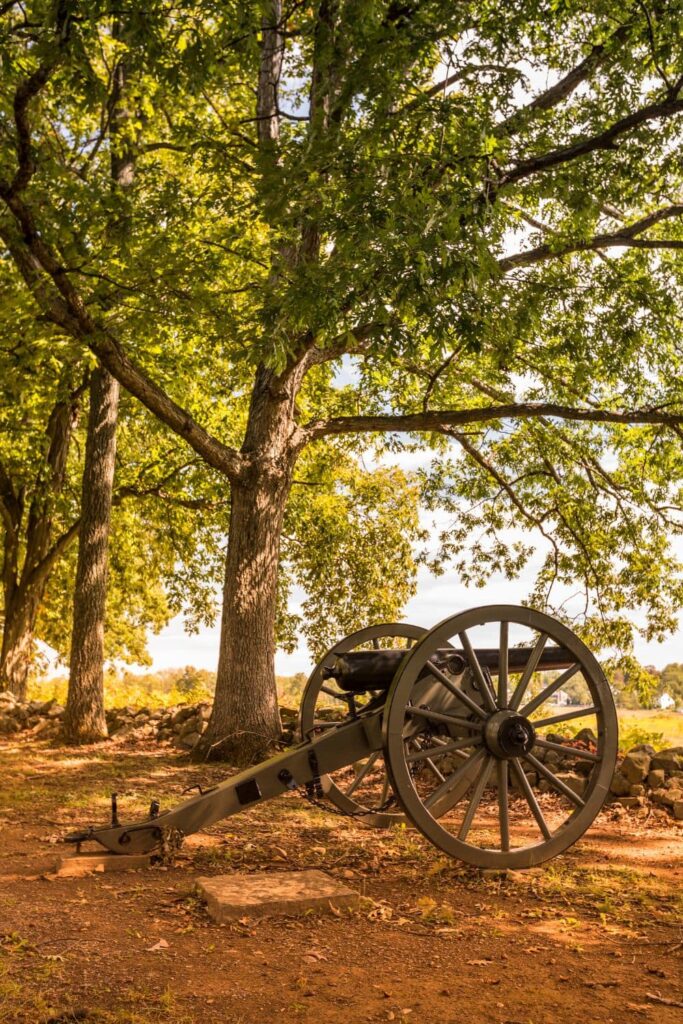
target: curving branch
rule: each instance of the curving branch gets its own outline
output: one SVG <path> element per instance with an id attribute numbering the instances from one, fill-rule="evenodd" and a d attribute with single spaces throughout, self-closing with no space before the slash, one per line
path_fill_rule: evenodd
<path id="1" fill-rule="evenodd" d="M 617 148 L 618 140 L 639 126 L 657 120 L 669 118 L 683 111 L 683 98 L 677 97 L 683 83 L 678 81 L 667 98 L 650 104 L 620 119 L 603 131 L 570 145 L 523 160 L 503 171 L 497 181 L 493 183 L 496 190 L 505 186 L 600 150 L 612 150 Z"/>
<path id="2" fill-rule="evenodd" d="M 548 417 L 572 421 L 629 425 L 642 424 L 659 424 L 673 428 L 683 426 L 683 413 L 665 412 L 658 408 L 627 410 L 614 410 L 594 408 L 577 408 L 554 403 L 526 402 L 518 402 L 485 407 L 454 410 L 437 410 L 419 413 L 364 415 L 337 417 L 326 420 L 312 421 L 302 428 L 308 440 L 350 433 L 371 432 L 375 433 L 428 432 L 448 433 L 452 427 L 509 419 L 537 419 Z"/>
<path id="3" fill-rule="evenodd" d="M 498 266 L 503 274 L 515 268 L 527 266 L 552 258 L 556 258 L 570 253 L 591 251 L 598 252 L 606 248 L 621 247 L 676 250 L 683 249 L 683 239 L 645 239 L 638 237 L 644 232 L 661 221 L 683 217 L 683 204 L 674 204 L 655 211 L 629 226 L 620 227 L 618 231 L 597 235 L 590 239 L 576 242 L 545 244 L 498 260 Z"/>
<path id="4" fill-rule="evenodd" d="M 524 106 L 513 113 L 494 128 L 494 134 L 499 137 L 511 136 L 521 127 L 530 115 L 549 110 L 557 106 L 572 95 L 579 85 L 588 80 L 613 52 L 612 47 L 614 43 L 620 44 L 628 37 L 629 25 L 622 25 L 612 34 L 606 42 L 595 45 L 584 59 L 557 82 Z"/>
<path id="5" fill-rule="evenodd" d="M 54 565 L 74 541 L 77 537 L 80 529 L 80 516 L 55 542 L 38 563 L 32 567 L 26 579 L 22 581 L 22 585 L 28 588 L 41 585 L 46 582 Z"/>

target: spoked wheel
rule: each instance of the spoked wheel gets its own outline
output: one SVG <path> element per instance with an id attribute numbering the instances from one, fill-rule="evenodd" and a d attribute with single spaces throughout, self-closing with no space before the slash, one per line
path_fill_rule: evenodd
<path id="1" fill-rule="evenodd" d="M 408 817 L 431 842 L 448 854 L 478 867 L 521 868 L 535 866 L 567 849 L 585 832 L 601 809 L 609 789 L 618 750 L 617 718 L 609 686 L 593 654 L 570 630 L 546 614 L 515 606 L 489 606 L 458 614 L 442 622 L 419 641 L 392 683 L 383 720 L 384 753 L 392 784 Z M 450 643 L 462 658 L 455 671 L 442 671 L 428 660 Z M 573 746 L 565 723 L 581 718 L 592 731 L 596 742 Z M 583 706 L 569 707 L 554 703 L 568 684 Z M 442 782 L 417 768 L 428 756 L 443 776 Z M 580 772 L 563 772 L 562 762 L 569 758 L 581 768 Z M 417 734 L 423 750 L 416 750 L 413 738 Z M 432 730 L 431 740 L 426 739 L 425 724 Z"/>
<path id="2" fill-rule="evenodd" d="M 383 699 L 383 693 L 372 691 L 360 694 L 349 694 L 340 689 L 332 679 L 325 679 L 325 669 L 332 666 L 336 656 L 360 650 L 401 650 L 407 653 L 417 640 L 426 633 L 424 628 L 408 624 L 391 623 L 367 627 L 348 636 L 331 648 L 315 667 L 305 687 L 300 708 L 300 731 L 302 740 L 331 728 L 353 708 L 360 712 L 372 702 Z M 373 752 L 368 759 L 321 778 L 324 793 L 338 809 L 358 816 L 358 821 L 372 827 L 384 828 L 405 820 L 400 807 L 392 805 L 388 807 L 392 793 L 382 751 Z"/>

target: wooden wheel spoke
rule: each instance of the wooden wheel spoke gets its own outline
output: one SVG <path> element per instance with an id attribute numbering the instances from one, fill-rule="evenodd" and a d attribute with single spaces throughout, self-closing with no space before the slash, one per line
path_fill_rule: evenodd
<path id="1" fill-rule="evenodd" d="M 473 713 L 482 719 L 486 719 L 487 715 L 477 703 L 452 682 L 440 668 L 432 662 L 428 661 L 426 666 L 430 673 L 461 703 Z"/>
<path id="2" fill-rule="evenodd" d="M 586 717 L 591 715 L 598 714 L 600 710 L 596 705 L 591 707 L 568 712 L 538 721 L 534 721 L 533 725 L 535 729 L 553 725 L 563 722 L 582 717 Z"/>
<path id="3" fill-rule="evenodd" d="M 509 774 L 508 763 L 506 759 L 500 759 L 497 763 L 497 781 L 498 791 L 499 825 L 501 849 L 504 852 L 508 852 L 510 848 L 510 829 L 508 799 L 508 778 Z"/>
<path id="4" fill-rule="evenodd" d="M 530 655 L 521 677 L 514 692 L 509 705 L 511 710 L 517 710 L 525 693 L 532 676 L 536 669 L 548 640 L 547 634 L 541 633 Z"/>
<path id="5" fill-rule="evenodd" d="M 553 742 L 537 737 L 535 741 L 535 745 L 545 749 L 556 751 L 574 757 L 598 763 L 602 760 L 601 755 L 580 748 Z"/>
<path id="6" fill-rule="evenodd" d="M 384 806 L 387 801 L 389 793 L 390 786 L 390 782 L 388 772 L 385 768 L 384 780 L 378 806 L 380 809 Z"/>
<path id="7" fill-rule="evenodd" d="M 585 801 L 576 793 L 553 773 L 550 769 L 531 753 L 524 754 L 524 757 L 534 768 L 537 772 L 545 778 L 556 790 L 564 795 L 579 808 L 585 806 Z"/>
<path id="8" fill-rule="evenodd" d="M 335 691 L 324 685 L 320 687 L 320 692 L 325 694 L 338 700 L 348 703 L 349 695 Z"/>
<path id="9" fill-rule="evenodd" d="M 487 756 L 485 751 L 480 747 L 464 761 L 451 775 L 447 776 L 444 782 L 435 790 L 430 795 L 424 802 L 424 806 L 428 808 L 432 807 L 437 801 L 455 787 L 460 780 L 465 778 L 468 772 Z"/>
<path id="10" fill-rule="evenodd" d="M 470 747 L 480 745 L 482 741 L 481 737 L 472 737 L 436 745 L 428 748 L 421 748 L 406 755 L 406 762 L 413 762 L 418 761 L 428 758 L 441 757 L 449 753 L 464 750 Z"/>
<path id="11" fill-rule="evenodd" d="M 510 765 L 513 771 L 516 776 L 521 789 L 543 836 L 546 841 L 551 840 L 551 834 L 539 805 L 534 794 L 530 784 L 517 758 L 511 758 Z"/>
<path id="12" fill-rule="evenodd" d="M 442 783 L 445 781 L 445 777 L 439 769 L 434 762 L 431 757 L 426 757 L 425 762 L 426 764 L 435 776 L 440 783 Z"/>
<path id="13" fill-rule="evenodd" d="M 426 708 L 422 708 L 413 706 L 408 706 L 405 710 L 408 715 L 421 717 L 427 720 L 471 729 L 472 730 L 482 731 L 483 727 L 480 723 L 456 716 L 444 713 L 432 711 Z"/>
<path id="14" fill-rule="evenodd" d="M 550 697 L 554 693 L 565 685 L 581 668 L 578 663 L 571 666 L 556 679 L 546 687 L 532 700 L 521 710 L 521 714 L 528 717 Z"/>
<path id="15" fill-rule="evenodd" d="M 494 760 L 489 754 L 477 780 L 458 834 L 458 838 L 464 842 L 469 832 L 477 810 L 480 804 L 491 774 Z"/>
<path id="16" fill-rule="evenodd" d="M 503 621 L 500 625 L 499 656 L 498 677 L 498 703 L 501 708 L 507 708 L 508 686 L 508 659 L 509 637 L 509 622 Z"/>
<path id="17" fill-rule="evenodd" d="M 496 704 L 487 679 L 485 677 L 476 654 L 472 646 L 466 631 L 462 631 L 458 635 L 464 651 L 469 667 L 472 672 L 485 704 L 491 714 L 497 710 Z"/>
<path id="18" fill-rule="evenodd" d="M 369 757 L 361 769 L 355 777 L 349 788 L 346 791 L 346 796 L 349 797 L 353 794 L 360 784 L 365 778 L 380 755 L 380 751 L 374 751 Z"/>

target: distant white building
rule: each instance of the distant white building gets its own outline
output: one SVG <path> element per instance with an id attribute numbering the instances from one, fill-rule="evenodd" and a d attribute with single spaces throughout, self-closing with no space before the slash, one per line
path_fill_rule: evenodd
<path id="1" fill-rule="evenodd" d="M 553 702 L 558 705 L 563 706 L 569 705 L 571 700 L 570 695 L 565 691 L 560 689 L 556 691 L 553 697 Z"/>
<path id="2" fill-rule="evenodd" d="M 675 707 L 676 701 L 667 693 L 663 693 L 660 697 L 658 703 L 660 709 L 665 710 Z"/>

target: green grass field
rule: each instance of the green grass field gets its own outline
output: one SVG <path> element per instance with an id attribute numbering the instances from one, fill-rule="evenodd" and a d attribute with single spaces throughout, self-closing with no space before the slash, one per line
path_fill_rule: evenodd
<path id="1" fill-rule="evenodd" d="M 655 747 L 683 746 L 683 713 L 673 711 L 651 710 L 637 710 L 619 709 L 618 714 L 622 746 L 626 740 L 640 732 L 659 737 L 659 741 L 636 738 L 627 746 L 632 746 L 639 742 L 652 742 Z"/>
<path id="2" fill-rule="evenodd" d="M 661 749 L 676 746 L 683 746 L 683 714 L 674 711 L 618 709 L 620 749 L 627 750 L 640 743 L 649 743 L 657 749 Z M 594 728 L 595 720 L 591 717 L 574 719 L 563 726 L 562 731 L 574 736 L 583 727 Z M 539 714 L 544 709 L 539 709 Z"/>

